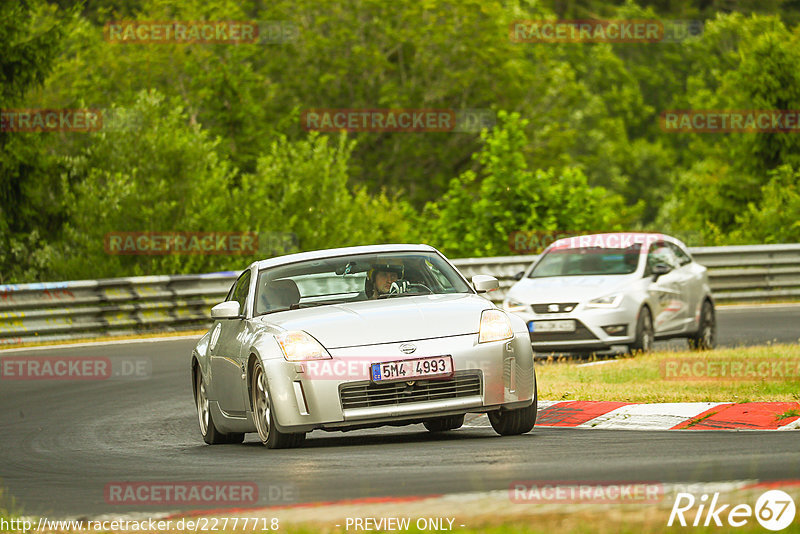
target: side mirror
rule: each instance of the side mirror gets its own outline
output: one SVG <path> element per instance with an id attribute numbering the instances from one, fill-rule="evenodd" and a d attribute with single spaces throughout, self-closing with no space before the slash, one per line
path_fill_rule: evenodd
<path id="1" fill-rule="evenodd" d="M 225 301 L 214 306 L 211 310 L 211 315 L 212 319 L 235 319 L 240 318 L 240 311 L 239 303 L 236 301 Z"/>
<path id="2" fill-rule="evenodd" d="M 471 280 L 473 287 L 477 293 L 482 293 L 491 291 L 495 290 L 499 288 L 499 282 L 496 277 L 485 275 L 474 275 Z"/>
<path id="3" fill-rule="evenodd" d="M 661 276 L 668 273 L 672 271 L 672 267 L 664 263 L 657 263 L 652 267 L 651 271 L 653 275 L 653 281 L 655 281 Z"/>
<path id="4" fill-rule="evenodd" d="M 513 279 L 517 281 L 518 281 L 522 279 L 524 277 L 525 271 L 521 271 L 517 273 L 513 276 Z"/>

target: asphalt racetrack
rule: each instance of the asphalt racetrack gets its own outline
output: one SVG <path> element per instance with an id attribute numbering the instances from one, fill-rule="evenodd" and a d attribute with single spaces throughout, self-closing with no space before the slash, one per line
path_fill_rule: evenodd
<path id="1" fill-rule="evenodd" d="M 149 359 L 152 363 L 151 376 L 142 380 L 43 381 L 0 381 L 0 482 L 26 516 L 73 517 L 173 511 L 175 506 L 132 506 L 107 504 L 103 493 L 107 484 L 119 482 L 251 481 L 263 487 L 290 488 L 279 496 L 263 490 L 264 505 L 391 496 L 423 495 L 508 489 L 511 483 L 518 480 L 701 482 L 753 479 L 766 480 L 800 479 L 800 446 L 795 432 L 669 431 L 629 431 L 537 428 L 528 435 L 499 438 L 491 428 L 463 428 L 445 435 L 431 435 L 421 425 L 397 428 L 389 427 L 345 433 L 312 432 L 302 449 L 268 450 L 250 433 L 243 445 L 206 446 L 199 435 L 189 376 L 189 361 L 193 340 L 159 341 L 0 352 L 0 356 L 75 356 Z M 728 346 L 773 342 L 796 343 L 800 334 L 800 307 L 756 307 L 718 310 L 720 344 Z M 660 346 L 686 346 L 682 340 Z"/>

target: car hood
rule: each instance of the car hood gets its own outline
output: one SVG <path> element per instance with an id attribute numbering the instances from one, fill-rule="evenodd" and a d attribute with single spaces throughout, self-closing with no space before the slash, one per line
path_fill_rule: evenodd
<path id="1" fill-rule="evenodd" d="M 628 275 L 609 275 L 526 278 L 519 281 L 508 291 L 507 297 L 526 304 L 536 303 L 565 302 L 581 302 L 620 290 L 641 277 L 637 273 Z"/>
<path id="2" fill-rule="evenodd" d="M 331 305 L 268 314 L 257 319 L 287 330 L 304 330 L 313 336 L 328 349 L 387 343 L 478 333 L 481 311 L 495 307 L 489 301 L 475 294 L 443 294 L 400 297 L 380 300 Z"/>

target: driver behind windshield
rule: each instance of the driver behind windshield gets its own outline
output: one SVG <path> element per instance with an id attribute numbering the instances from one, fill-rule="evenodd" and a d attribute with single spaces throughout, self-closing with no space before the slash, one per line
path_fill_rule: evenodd
<path id="1" fill-rule="evenodd" d="M 393 283 L 402 278 L 403 274 L 403 269 L 402 265 L 394 265 L 382 264 L 375 266 L 369 271 L 365 288 L 366 294 L 369 299 L 377 299 L 380 295 L 384 295 L 389 293 Z"/>

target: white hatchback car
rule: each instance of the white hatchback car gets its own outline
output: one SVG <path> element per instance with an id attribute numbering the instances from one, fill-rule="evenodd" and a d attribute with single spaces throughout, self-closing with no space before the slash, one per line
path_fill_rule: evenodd
<path id="1" fill-rule="evenodd" d="M 538 352 L 595 352 L 611 350 L 618 346 L 626 346 L 630 352 L 651 350 L 654 340 L 681 337 L 687 337 L 691 348 L 710 349 L 715 346 L 716 326 L 714 304 L 706 268 L 693 261 L 685 245 L 675 238 L 656 233 L 611 233 L 570 237 L 559 240 L 548 247 L 527 270 L 517 274 L 518 282 L 509 290 L 503 304 L 507 311 L 516 313 L 526 321 L 534 350 Z"/>

